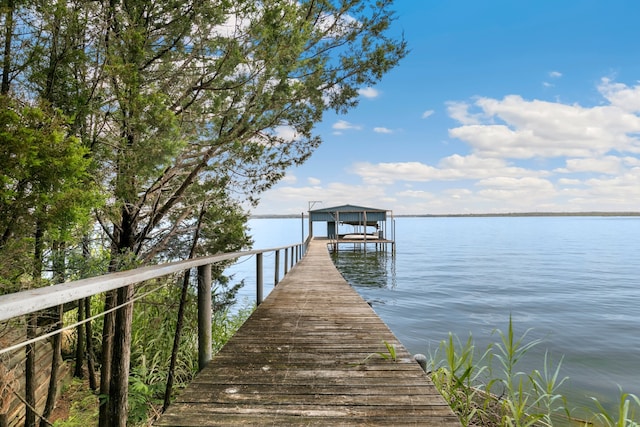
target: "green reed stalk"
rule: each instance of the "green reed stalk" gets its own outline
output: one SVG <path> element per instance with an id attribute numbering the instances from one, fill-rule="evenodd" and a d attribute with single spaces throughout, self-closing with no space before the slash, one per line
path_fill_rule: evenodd
<path id="1" fill-rule="evenodd" d="M 633 394 L 625 393 L 621 389 L 618 402 L 618 414 L 615 416 L 607 411 L 603 406 L 596 398 L 592 398 L 601 413 L 595 414 L 595 419 L 605 427 L 640 427 L 640 398 Z M 636 416 L 638 413 L 638 419 Z"/>

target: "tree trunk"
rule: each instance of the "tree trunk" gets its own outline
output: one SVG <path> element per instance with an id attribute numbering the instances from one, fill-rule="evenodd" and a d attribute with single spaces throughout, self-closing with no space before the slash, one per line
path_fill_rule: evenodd
<path id="1" fill-rule="evenodd" d="M 53 347 L 51 367 L 47 398 L 44 410 L 40 422 L 40 427 L 46 427 L 51 425 L 45 420 L 49 418 L 55 406 L 58 388 L 58 375 L 61 363 L 61 350 L 62 338 L 61 333 L 53 335 Z M 57 316 L 55 325 L 55 329 L 60 329 L 62 325 L 63 313 L 63 305 L 61 305 L 56 308 Z"/>
<path id="2" fill-rule="evenodd" d="M 11 51 L 11 46 L 13 34 L 13 17 L 15 5 L 14 0 L 7 0 L 4 2 L 6 7 L 5 20 L 5 39 L 3 57 L 3 67 L 2 78 L 0 86 L 0 94 L 4 95 L 8 93 L 10 88 Z"/>
<path id="3" fill-rule="evenodd" d="M 35 380 L 36 372 L 35 366 L 36 358 L 35 343 L 26 345 L 25 378 L 25 400 L 26 404 L 25 423 L 25 427 L 36 427 L 36 415 L 35 411 L 36 405 L 36 391 L 37 385 Z M 36 228 L 34 236 L 34 254 L 32 280 L 34 281 L 34 285 L 40 282 L 42 271 L 42 264 L 43 248 L 44 230 L 41 220 L 36 220 Z M 27 316 L 27 339 L 34 339 L 37 335 L 37 313 L 32 313 Z"/>
<path id="4" fill-rule="evenodd" d="M 117 310 L 115 323 L 116 325 L 113 346 L 112 371 L 109 400 L 109 410 L 112 426 L 117 427 L 126 427 L 127 423 L 128 407 L 128 388 L 131 346 L 131 327 L 133 316 L 133 302 Z M 118 306 L 129 302 L 133 298 L 134 286 L 130 285 L 125 287 L 118 289 Z"/>
<path id="5" fill-rule="evenodd" d="M 61 350 L 62 346 L 62 332 L 53 335 L 52 346 L 53 346 L 50 376 L 47 397 L 44 410 L 40 422 L 40 427 L 45 427 L 51 424 L 47 420 L 53 411 L 57 399 L 59 374 L 62 358 Z M 65 243 L 60 241 L 55 241 L 52 248 L 54 283 L 61 283 L 65 281 Z M 54 330 L 60 330 L 63 326 L 64 305 L 60 305 L 55 308 L 54 321 L 53 326 Z"/>
<path id="6" fill-rule="evenodd" d="M 93 349 L 93 344 L 92 327 L 91 320 L 85 323 L 84 330 L 86 334 L 85 342 L 86 346 L 87 368 L 90 388 L 95 391 L 98 387 L 97 383 L 95 367 L 95 355 Z M 87 297 L 84 301 L 85 317 L 86 320 L 91 317 L 91 297 Z"/>
<path id="7" fill-rule="evenodd" d="M 25 412 L 25 427 L 36 427 L 36 414 L 34 410 L 36 403 L 36 399 L 35 395 L 37 386 L 35 380 L 36 371 L 35 366 L 36 355 L 35 352 L 35 343 L 31 343 L 26 346 L 25 377 Z M 37 321 L 37 314 L 29 314 L 27 317 L 27 339 L 31 339 L 36 337 Z"/>
<path id="8" fill-rule="evenodd" d="M 111 427 L 109 411 L 110 385 L 113 342 L 113 337 L 115 326 L 115 312 L 109 312 L 104 316 L 103 331 L 102 336 L 101 363 L 100 388 L 99 392 L 101 397 L 100 401 L 99 416 L 99 427 Z M 111 291 L 106 294 L 104 307 L 105 311 L 113 308 L 116 304 L 116 291 Z"/>
<path id="9" fill-rule="evenodd" d="M 107 320 L 105 316 L 105 328 L 103 332 L 103 365 L 100 394 L 108 396 L 108 402 L 101 404 L 100 413 L 99 427 L 126 427 L 128 412 L 128 390 L 131 347 L 131 329 L 133 317 L 133 306 L 134 284 L 118 289 L 110 293 L 112 307 L 120 306 L 110 318 L 110 327 L 107 331 Z M 121 219 L 116 233 L 114 233 L 115 238 L 112 242 L 112 255 L 110 271 L 117 271 L 121 268 L 119 264 L 127 255 L 133 254 L 134 240 L 136 225 L 136 215 L 130 210 L 134 203 L 124 203 L 121 212 Z M 120 170 L 118 172 L 121 182 L 123 176 L 133 177 L 136 173 L 125 173 Z M 106 349 L 104 340 L 107 333 L 110 337 L 110 345 Z M 134 138 L 130 134 L 126 139 L 130 141 Z M 119 185 L 127 186 L 122 181 Z"/>
<path id="10" fill-rule="evenodd" d="M 87 321 L 82 327 L 78 329 L 78 345 L 80 345 L 80 336 L 84 336 L 84 340 L 86 350 L 87 368 L 90 388 L 94 391 L 98 388 L 96 376 L 95 363 L 95 355 L 93 349 L 93 334 L 91 321 Z M 82 241 L 82 250 L 83 258 L 88 264 L 91 259 L 89 237 L 85 235 Z M 91 316 L 91 297 L 89 296 L 83 300 L 81 305 L 84 311 L 83 315 L 83 319 L 89 319 Z M 88 276 L 87 274 L 83 274 L 83 276 Z M 80 319 L 80 313 L 78 317 Z"/>
<path id="11" fill-rule="evenodd" d="M 85 336 L 84 332 L 85 328 L 83 323 L 76 327 L 76 333 L 77 339 L 76 343 L 75 360 L 74 377 L 80 379 L 84 378 L 83 364 L 85 351 Z M 78 306 L 77 319 L 78 323 L 82 322 L 85 317 L 85 311 L 84 306 L 85 300 L 83 299 L 78 301 Z"/>

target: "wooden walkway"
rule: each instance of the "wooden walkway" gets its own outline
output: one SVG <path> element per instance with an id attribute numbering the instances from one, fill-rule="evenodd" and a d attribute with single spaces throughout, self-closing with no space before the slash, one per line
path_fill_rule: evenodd
<path id="1" fill-rule="evenodd" d="M 459 421 L 419 366 L 371 308 L 343 278 L 333 265 L 326 247 L 327 241 L 313 240 L 306 255 L 277 286 L 240 329 L 154 425 L 159 426 L 204 426 L 237 425 L 274 426 L 307 425 L 340 426 L 350 425 L 419 426 L 460 426 Z M 376 353 L 388 354 L 385 342 L 397 348 L 397 361 L 387 360 Z"/>

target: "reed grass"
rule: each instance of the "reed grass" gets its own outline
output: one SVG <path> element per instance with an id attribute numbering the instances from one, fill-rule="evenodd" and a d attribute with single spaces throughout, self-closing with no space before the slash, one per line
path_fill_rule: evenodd
<path id="1" fill-rule="evenodd" d="M 586 419 L 578 419 L 572 416 L 569 403 L 559 390 L 569 379 L 561 376 L 562 358 L 558 363 L 554 363 L 549 353 L 545 352 L 542 368 L 528 373 L 519 369 L 520 362 L 531 349 L 542 344 L 542 339 L 528 339 L 529 330 L 517 337 L 511 317 L 506 331 L 497 330 L 498 340 L 481 352 L 475 347 L 472 335 L 463 343 L 455 335 L 450 333 L 448 339 L 442 341 L 435 352 L 430 353 L 429 372 L 433 382 L 458 416 L 464 426 L 493 426 L 518 427 L 541 426 L 566 426 L 639 427 L 640 399 L 634 395 L 620 391 L 617 413 L 612 413 L 594 397 L 596 410 L 585 408 L 587 415 Z"/>

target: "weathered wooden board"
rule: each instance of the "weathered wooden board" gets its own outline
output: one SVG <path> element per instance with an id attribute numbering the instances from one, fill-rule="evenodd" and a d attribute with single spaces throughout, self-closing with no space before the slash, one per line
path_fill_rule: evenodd
<path id="1" fill-rule="evenodd" d="M 236 334 L 170 407 L 155 426 L 277 425 L 395 425 L 460 426 L 459 421 L 416 362 L 369 306 L 346 282 L 335 268 L 328 254 L 326 242 L 312 241 L 304 259 L 291 270 Z M 390 360 L 385 342 L 396 347 L 397 360 Z"/>

